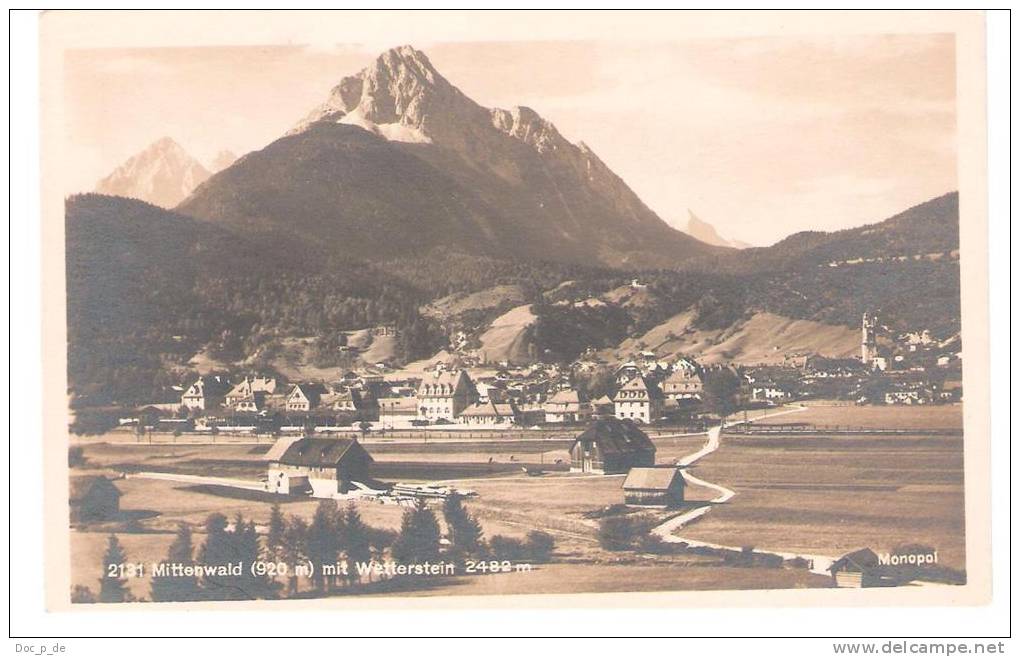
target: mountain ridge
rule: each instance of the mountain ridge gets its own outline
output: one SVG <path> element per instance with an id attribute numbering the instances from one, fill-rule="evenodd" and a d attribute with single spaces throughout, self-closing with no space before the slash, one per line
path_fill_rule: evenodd
<path id="1" fill-rule="evenodd" d="M 739 249 L 750 248 L 749 244 L 736 240 L 729 240 L 720 235 L 714 226 L 698 217 L 690 208 L 688 211 L 688 219 L 685 232 L 695 238 L 707 244 L 715 246 L 729 247 Z"/>
<path id="2" fill-rule="evenodd" d="M 164 136 L 129 158 L 112 172 L 98 182 L 95 189 L 96 193 L 134 198 L 166 208 L 174 207 L 190 194 L 193 190 L 210 177 L 211 173 L 172 138 Z"/>
<path id="3" fill-rule="evenodd" d="M 586 144 L 572 144 L 534 110 L 518 106 L 509 110 L 485 108 L 474 102 L 436 71 L 424 53 L 406 46 L 387 51 L 359 73 L 342 79 L 322 102 L 282 137 L 210 178 L 179 206 L 180 211 L 199 218 L 243 228 L 298 222 L 314 241 L 326 241 L 342 252 L 370 260 L 415 253 L 414 245 L 392 239 L 395 226 L 416 225 L 427 243 L 451 243 L 464 252 L 631 267 L 670 267 L 689 257 L 720 253 L 722 249 L 704 244 L 663 222 Z M 357 248 L 336 236 L 357 234 Z M 439 192 L 427 195 L 421 187 L 425 181 Z M 359 171 L 375 171 L 372 178 L 356 175 Z M 450 234 L 451 225 L 467 232 Z M 418 209 L 405 200 L 420 199 Z"/>

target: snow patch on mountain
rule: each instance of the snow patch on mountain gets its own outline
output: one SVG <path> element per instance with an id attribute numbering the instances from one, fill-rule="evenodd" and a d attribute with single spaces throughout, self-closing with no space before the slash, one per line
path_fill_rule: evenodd
<path id="1" fill-rule="evenodd" d="M 338 123 L 356 126 L 378 135 L 390 141 L 410 143 L 431 143 L 431 139 L 418 128 L 398 122 L 379 124 L 366 119 L 357 110 L 339 118 Z"/>

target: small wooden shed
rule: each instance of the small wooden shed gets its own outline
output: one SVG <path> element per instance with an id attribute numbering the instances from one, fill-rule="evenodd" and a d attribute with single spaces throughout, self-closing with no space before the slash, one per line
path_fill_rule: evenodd
<path id="1" fill-rule="evenodd" d="M 113 483 L 104 476 L 95 475 L 71 476 L 70 483 L 70 518 L 72 522 L 91 522 L 116 519 L 120 511 L 119 502 L 121 493 Z"/>
<path id="2" fill-rule="evenodd" d="M 635 467 L 630 470 L 623 484 L 625 503 L 631 505 L 666 507 L 676 507 L 683 503 L 684 497 L 685 480 L 680 468 L 671 467 Z"/>
<path id="3" fill-rule="evenodd" d="M 578 472 L 602 474 L 624 474 L 634 467 L 649 467 L 654 465 L 656 448 L 648 437 L 633 421 L 614 418 L 601 418 L 596 420 L 582 433 L 577 436 L 570 450 L 571 462 L 571 472 Z"/>
<path id="4" fill-rule="evenodd" d="M 866 547 L 854 552 L 849 553 L 834 562 L 829 569 L 836 586 L 842 588 L 857 588 L 879 586 L 882 582 L 879 570 L 879 559 L 876 553 Z"/>

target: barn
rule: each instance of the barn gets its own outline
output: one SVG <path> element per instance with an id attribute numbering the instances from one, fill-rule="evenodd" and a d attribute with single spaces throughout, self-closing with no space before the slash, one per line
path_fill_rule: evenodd
<path id="1" fill-rule="evenodd" d="M 310 494 L 316 497 L 331 497 L 349 492 L 353 488 L 352 482 L 370 482 L 369 467 L 374 460 L 355 438 L 303 438 L 293 439 L 283 438 L 266 455 L 268 463 L 267 491 L 284 494 Z"/>
<path id="2" fill-rule="evenodd" d="M 119 503 L 121 493 L 113 483 L 104 476 L 92 475 L 70 477 L 70 517 L 72 522 L 89 522 L 111 520 L 116 518 L 120 512 Z"/>
<path id="3" fill-rule="evenodd" d="M 829 568 L 831 575 L 836 586 L 842 588 L 857 588 L 877 586 L 881 585 L 882 581 L 879 570 L 880 563 L 877 554 L 868 548 L 864 548 L 847 554 L 834 562 Z"/>
<path id="4" fill-rule="evenodd" d="M 639 429 L 633 421 L 614 418 L 602 418 L 595 421 L 582 433 L 576 437 L 570 450 L 571 464 L 571 472 L 578 472 L 602 474 L 626 474 L 632 467 L 647 467 L 654 466 L 656 448 L 645 433 Z"/>
<path id="5" fill-rule="evenodd" d="M 675 507 L 683 504 L 684 496 L 685 480 L 681 470 L 675 467 L 634 467 L 629 472 L 623 484 L 625 503 L 629 505 L 664 507 Z"/>

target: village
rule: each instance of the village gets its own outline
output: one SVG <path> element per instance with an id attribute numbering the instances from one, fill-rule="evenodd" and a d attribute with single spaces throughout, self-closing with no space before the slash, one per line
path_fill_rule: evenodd
<path id="1" fill-rule="evenodd" d="M 201 526 L 198 510 L 260 514 L 275 500 L 310 514 L 315 503 L 356 504 L 361 515 L 395 530 L 404 515 L 432 505 L 462 504 L 476 515 L 485 534 L 502 533 L 525 540 L 520 527 L 549 534 L 558 555 L 601 569 L 619 561 L 618 550 L 652 551 L 661 561 L 718 563 L 723 569 L 698 571 L 716 586 L 749 586 L 731 567 L 781 569 L 754 581 L 819 586 L 889 586 L 932 574 L 949 584 L 958 581 L 963 545 L 939 545 L 941 560 L 934 570 L 911 569 L 909 578 L 888 575 L 887 554 L 934 545 L 959 520 L 960 484 L 915 469 L 931 462 L 957 469 L 961 393 L 959 339 L 936 340 L 927 332 L 891 335 L 872 314 L 862 317 L 860 359 L 791 354 L 779 365 L 701 365 L 691 356 L 665 361 L 646 351 L 612 367 L 585 357 L 569 365 L 466 362 L 455 368 L 440 360 L 416 376 L 378 364 L 347 373 L 338 380 L 286 382 L 282 377 L 251 372 L 234 379 L 224 374 L 206 374 L 181 387 L 179 401 L 146 405 L 100 437 L 77 440 L 79 461 L 72 472 L 72 524 L 92 551 L 102 530 L 128 528 L 127 541 L 142 527 L 149 537 L 180 522 Z M 848 502 L 831 495 L 860 487 L 853 507 L 871 500 L 869 512 L 885 515 L 820 541 L 816 522 L 806 524 L 793 547 L 774 520 L 823 503 L 845 506 Z M 929 481 L 927 489 L 946 501 L 931 508 L 932 522 L 919 532 L 895 523 L 921 492 L 886 497 L 905 481 Z M 741 503 L 775 505 L 772 515 L 739 520 Z M 879 476 L 864 466 L 871 453 L 891 463 Z M 603 371 L 603 394 L 592 396 L 590 371 Z M 754 460 L 754 484 L 725 487 L 748 479 L 752 471 L 738 464 Z M 706 586 L 703 578 L 682 583 L 667 577 L 672 586 Z M 796 437 L 798 451 L 785 450 L 781 441 Z M 538 572 L 559 572 L 558 558 L 553 561 Z M 886 455 L 898 446 L 909 448 L 901 458 Z M 140 550 L 152 549 L 152 538 L 139 541 Z"/>
<path id="2" fill-rule="evenodd" d="M 286 381 L 276 375 L 245 373 L 238 379 L 222 373 L 200 376 L 178 390 L 179 400 L 143 405 L 137 416 L 121 417 L 119 423 L 140 433 L 157 432 L 209 434 L 283 434 L 408 431 L 496 431 L 525 428 L 539 429 L 587 424 L 592 418 L 617 417 L 642 425 L 703 428 L 723 395 L 732 397 L 736 408 L 759 408 L 814 399 L 841 400 L 856 404 L 914 405 L 956 403 L 962 400 L 960 337 L 937 340 L 928 330 L 892 335 L 873 314 L 864 313 L 861 329 L 860 358 L 830 358 L 809 354 L 784 354 L 782 364 L 701 366 L 692 356 L 663 361 L 652 351 L 640 351 L 621 364 L 606 363 L 589 354 L 568 365 L 536 363 L 521 365 L 505 361 L 491 365 L 464 358 L 457 367 L 438 360 L 426 371 L 415 376 L 379 363 L 344 373 L 337 381 Z M 605 376 L 597 397 L 576 382 L 597 371 Z M 723 382 L 706 394 L 706 381 Z"/>

